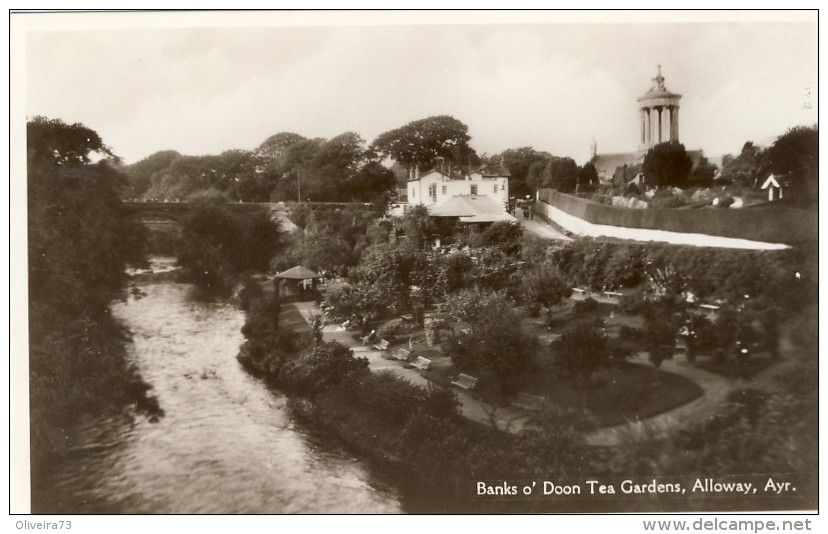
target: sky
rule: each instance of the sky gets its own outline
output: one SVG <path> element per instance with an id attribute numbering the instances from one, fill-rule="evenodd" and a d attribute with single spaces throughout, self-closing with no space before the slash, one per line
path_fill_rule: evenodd
<path id="1" fill-rule="evenodd" d="M 25 116 L 43 115 L 89 126 L 128 164 L 158 151 L 172 149 L 189 155 L 216 154 L 229 149 L 253 149 L 272 134 L 285 131 L 326 139 L 353 130 L 369 143 L 380 133 L 428 116 L 448 114 L 468 125 L 471 144 L 480 154 L 525 146 L 586 162 L 594 138 L 599 153 L 635 151 L 639 141 L 637 98 L 647 91 L 660 63 L 667 89 L 682 95 L 680 137 L 687 149 L 703 149 L 709 157 L 738 152 L 746 140 L 767 144 L 791 127 L 818 123 L 817 20 L 802 21 L 700 22 L 673 12 L 674 22 L 642 22 L 640 14 L 620 13 L 584 23 L 547 13 L 510 17 L 489 13 L 482 24 L 469 13 L 422 13 L 388 19 L 350 17 L 340 23 L 330 17 L 307 15 L 299 24 L 282 13 L 228 14 L 206 22 L 165 14 L 162 23 L 155 17 L 100 14 L 90 24 L 72 13 L 29 19 L 22 35 L 25 89 Z"/>

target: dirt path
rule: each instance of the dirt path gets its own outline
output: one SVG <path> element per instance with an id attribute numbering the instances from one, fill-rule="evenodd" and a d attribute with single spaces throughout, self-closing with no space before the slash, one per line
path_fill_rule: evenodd
<path id="1" fill-rule="evenodd" d="M 688 403 L 662 414 L 640 421 L 598 429 L 587 436 L 587 444 L 598 446 L 612 446 L 627 442 L 655 437 L 662 437 L 677 426 L 692 421 L 702 420 L 710 415 L 724 403 L 730 393 L 744 388 L 773 389 L 775 378 L 796 363 L 798 356 L 792 345 L 790 326 L 781 328 L 780 348 L 781 360 L 760 371 L 751 377 L 740 379 L 730 379 L 692 365 L 682 356 L 677 356 L 662 363 L 661 369 L 685 377 L 699 385 L 705 391 L 701 396 Z M 636 363 L 647 364 L 647 353 L 639 353 L 632 361 Z"/>
<path id="2" fill-rule="evenodd" d="M 523 229 L 539 237 L 546 239 L 553 239 L 565 241 L 572 241 L 573 239 L 565 235 L 553 226 L 548 224 L 541 220 L 535 219 L 525 219 L 520 210 L 516 210 L 517 217 Z"/>

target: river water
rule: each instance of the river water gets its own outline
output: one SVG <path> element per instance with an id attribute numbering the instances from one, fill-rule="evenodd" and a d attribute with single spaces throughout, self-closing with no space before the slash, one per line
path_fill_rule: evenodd
<path id="1" fill-rule="evenodd" d="M 110 513 L 391 513 L 403 511 L 399 492 L 387 474 L 380 474 L 339 447 L 309 432 L 292 420 L 284 397 L 244 371 L 236 360 L 245 316 L 234 304 L 223 301 L 205 302 L 194 297 L 193 287 L 157 274 L 140 273 L 133 276 L 134 291 L 127 301 L 113 306 L 113 313 L 134 333 L 129 349 L 142 377 L 151 387 L 165 413 L 156 423 L 142 416 L 89 421 L 76 430 L 76 453 L 55 472 L 50 485 L 55 507 L 64 511 Z M 171 271 L 172 259 L 153 258 L 153 272 Z"/>

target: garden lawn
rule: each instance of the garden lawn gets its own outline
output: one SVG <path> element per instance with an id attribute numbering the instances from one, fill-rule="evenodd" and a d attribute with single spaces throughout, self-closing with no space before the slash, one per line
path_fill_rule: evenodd
<path id="1" fill-rule="evenodd" d="M 690 380 L 668 372 L 658 371 L 658 380 L 652 367 L 626 363 L 615 368 L 603 369 L 596 372 L 592 384 L 578 386 L 573 379 L 561 378 L 550 372 L 531 373 L 524 377 L 522 391 L 546 397 L 548 403 L 567 409 L 584 410 L 592 416 L 597 426 L 610 426 L 657 415 L 687 403 L 702 395 L 702 388 Z"/>
<path id="2" fill-rule="evenodd" d="M 737 361 L 732 358 L 727 358 L 724 362 L 718 363 L 712 356 L 698 355 L 695 363 L 697 367 L 701 368 L 728 378 L 748 378 L 767 368 L 775 362 L 769 353 L 755 353 L 748 357 Z"/>

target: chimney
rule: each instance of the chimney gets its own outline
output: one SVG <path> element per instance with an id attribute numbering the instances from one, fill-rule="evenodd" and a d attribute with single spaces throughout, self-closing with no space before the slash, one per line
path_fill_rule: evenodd
<path id="1" fill-rule="evenodd" d="M 417 165 L 414 172 L 415 174 L 415 180 L 419 180 L 420 178 L 420 172 L 419 165 Z"/>

